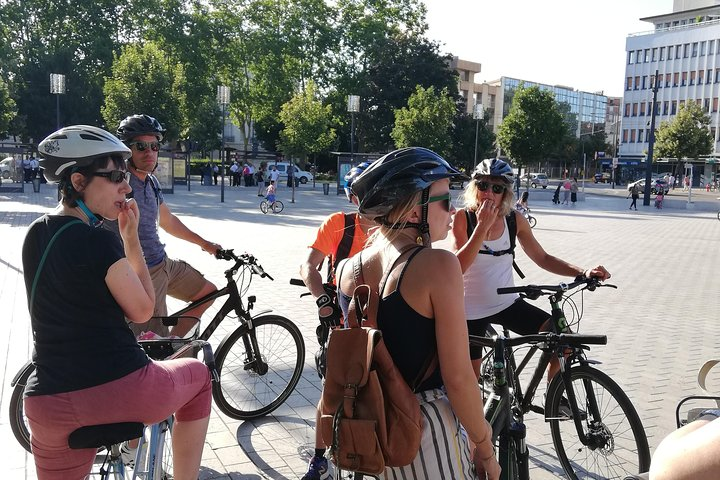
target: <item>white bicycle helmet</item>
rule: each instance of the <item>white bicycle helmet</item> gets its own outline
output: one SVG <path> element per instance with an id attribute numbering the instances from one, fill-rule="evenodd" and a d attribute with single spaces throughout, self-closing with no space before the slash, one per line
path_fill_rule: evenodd
<path id="1" fill-rule="evenodd" d="M 496 158 L 486 159 L 477 165 L 472 175 L 472 179 L 476 181 L 479 177 L 486 176 L 497 177 L 503 180 L 504 183 L 508 184 L 512 184 L 514 179 L 514 174 L 511 167 L 503 160 Z"/>
<path id="2" fill-rule="evenodd" d="M 63 128 L 51 134 L 40 142 L 37 149 L 42 158 L 39 163 L 44 170 L 44 177 L 51 183 L 57 183 L 74 167 L 81 167 L 89 165 L 99 157 L 120 156 L 126 161 L 131 155 L 131 150 L 116 137 L 103 129 L 86 125 L 76 125 Z"/>

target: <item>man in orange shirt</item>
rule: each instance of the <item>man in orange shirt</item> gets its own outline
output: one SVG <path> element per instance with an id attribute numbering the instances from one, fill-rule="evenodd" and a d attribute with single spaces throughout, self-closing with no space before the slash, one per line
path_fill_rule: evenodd
<path id="1" fill-rule="evenodd" d="M 318 230 L 315 241 L 308 248 L 307 257 L 300 267 L 300 274 L 316 301 L 320 323 L 316 332 L 321 345 L 325 344 L 330 328 L 340 325 L 341 319 L 341 312 L 336 299 L 326 293 L 320 269 L 327 256 L 328 260 L 328 283 L 335 284 L 335 269 L 339 262 L 356 254 L 364 248 L 368 237 L 367 232 L 370 227 L 376 225 L 373 221 L 363 217 L 357 211 L 353 213 L 336 212 L 327 217 Z M 315 452 L 309 463 L 308 470 L 301 480 L 324 480 L 329 477 L 328 460 L 324 457 L 325 449 L 320 435 L 316 429 L 316 440 Z M 353 182 L 371 163 L 363 162 L 350 170 L 345 177 L 346 185 L 345 189 L 349 200 L 357 207 L 358 201 L 350 188 Z M 324 375 L 324 348 L 321 348 L 316 355 L 316 365 L 320 376 Z M 319 420 L 316 416 L 316 428 L 319 426 Z"/>

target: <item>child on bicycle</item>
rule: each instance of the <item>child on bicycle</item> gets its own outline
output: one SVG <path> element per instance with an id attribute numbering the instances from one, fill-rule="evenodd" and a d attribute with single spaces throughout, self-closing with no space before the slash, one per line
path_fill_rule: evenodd
<path id="1" fill-rule="evenodd" d="M 32 434 L 31 443 L 39 480 L 85 478 L 91 470 L 97 449 L 69 449 L 68 434 L 83 426 L 125 422 L 156 423 L 174 413 L 173 454 L 175 479 L 197 479 L 210 412 L 211 388 L 209 371 L 201 361 L 189 358 L 159 362 L 150 361 L 125 321 L 144 322 L 152 315 L 155 301 L 154 289 L 138 238 L 139 211 L 135 199 L 125 200 L 130 190 L 125 162 L 132 151 L 110 133 L 95 127 L 79 125 L 62 128 L 40 142 L 41 165 L 48 182 L 59 183 L 62 200 L 55 212 L 40 217 L 29 228 L 23 246 L 22 257 L 33 335 L 33 362 L 36 368 L 25 388 L 24 408 Z M 114 233 L 98 227 L 104 219 L 117 220 L 122 241 Z"/>
<path id="2" fill-rule="evenodd" d="M 526 191 L 524 191 L 521 196 L 519 200 L 515 203 L 515 209 L 522 214 L 526 219 L 529 212 L 528 199 L 529 193 Z"/>
<path id="3" fill-rule="evenodd" d="M 269 205 L 269 208 L 272 209 L 272 207 L 276 200 L 276 190 L 275 181 L 270 179 L 270 183 L 266 189 L 266 199 Z"/>

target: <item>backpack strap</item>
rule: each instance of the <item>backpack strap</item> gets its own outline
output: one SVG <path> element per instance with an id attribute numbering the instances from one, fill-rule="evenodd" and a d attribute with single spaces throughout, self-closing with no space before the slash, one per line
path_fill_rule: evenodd
<path id="1" fill-rule="evenodd" d="M 349 257 L 354 238 L 356 213 L 344 213 L 344 222 L 343 235 L 334 255 L 331 256 L 327 266 L 327 282 L 332 284 L 332 280 L 337 277 L 336 272 L 337 265 L 343 260 Z"/>
<path id="2" fill-rule="evenodd" d="M 517 231 L 517 222 L 515 210 L 511 210 L 509 214 L 505 218 L 507 222 L 508 232 L 510 244 L 510 248 L 501 251 L 481 250 L 477 253 L 489 255 L 498 256 L 510 254 L 513 256 L 513 268 L 520 278 L 524 280 L 525 276 L 515 261 L 515 251 Z M 469 239 L 477 224 L 477 217 L 469 210 L 465 208 L 465 212 L 467 223 L 467 235 Z"/>

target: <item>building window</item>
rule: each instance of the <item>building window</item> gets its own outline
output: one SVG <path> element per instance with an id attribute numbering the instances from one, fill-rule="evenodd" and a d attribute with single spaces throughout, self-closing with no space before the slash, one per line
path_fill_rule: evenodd
<path id="1" fill-rule="evenodd" d="M 720 83 L 720 68 L 716 68 L 715 71 L 715 78 L 714 83 Z"/>
<path id="2" fill-rule="evenodd" d="M 669 111 L 669 101 L 664 101 L 663 104 L 663 115 L 667 115 Z"/>
<path id="3" fill-rule="evenodd" d="M 637 116 L 638 112 L 638 103 L 633 103 L 632 106 L 632 116 Z"/>
<path id="4" fill-rule="evenodd" d="M 650 49 L 645 49 L 644 52 L 644 62 L 647 63 L 650 61 Z"/>
<path id="5" fill-rule="evenodd" d="M 670 114 L 673 115 L 675 115 L 677 112 L 677 101 L 672 101 L 671 104 L 671 110 Z"/>
<path id="6" fill-rule="evenodd" d="M 706 54 L 706 50 L 707 42 L 705 41 L 701 42 L 700 43 L 700 56 L 705 56 Z"/>
<path id="7" fill-rule="evenodd" d="M 647 76 L 642 76 L 642 82 L 641 87 L 643 90 L 647 88 Z"/>
<path id="8" fill-rule="evenodd" d="M 633 77 L 626 77 L 626 90 L 632 90 Z"/>
<path id="9" fill-rule="evenodd" d="M 699 85 L 704 83 L 704 75 L 705 71 L 703 70 L 701 70 L 697 72 L 698 78 L 698 83 Z"/>
<path id="10" fill-rule="evenodd" d="M 706 79 L 706 83 L 711 85 L 713 77 L 712 74 L 712 70 L 708 69 L 707 72 Z"/>
<path id="11" fill-rule="evenodd" d="M 710 113 L 710 99 L 706 98 L 704 100 L 703 107 L 704 111 L 708 113 Z"/>
<path id="12" fill-rule="evenodd" d="M 652 48 L 652 56 L 651 60 L 654 62 L 657 61 L 657 52 L 658 48 Z"/>
<path id="13" fill-rule="evenodd" d="M 671 46 L 666 47 L 668 48 L 668 57 L 667 55 L 668 60 L 672 60 L 673 58 L 674 48 L 675 47 L 671 45 Z"/>
<path id="14" fill-rule="evenodd" d="M 696 74 L 698 72 L 694 71 L 691 71 L 690 74 L 690 85 L 694 85 L 695 84 Z"/>
<path id="15" fill-rule="evenodd" d="M 628 58 L 627 63 L 629 64 L 633 64 L 634 62 L 635 52 L 633 51 L 629 51 L 628 54 Z"/>
<path id="16" fill-rule="evenodd" d="M 710 130 L 711 135 L 714 140 L 716 137 L 716 127 L 711 127 Z"/>
<path id="17" fill-rule="evenodd" d="M 640 76 L 636 76 L 635 79 L 634 89 L 637 90 L 640 88 Z"/>
<path id="18" fill-rule="evenodd" d="M 646 102 L 642 102 L 640 103 L 639 112 L 639 116 L 644 116 L 645 114 L 645 112 Z"/>
<path id="19" fill-rule="evenodd" d="M 715 46 L 715 40 L 709 40 L 708 43 L 708 55 L 710 55 L 714 54 Z"/>
<path id="20" fill-rule="evenodd" d="M 639 129 L 638 132 L 638 143 L 643 143 L 644 130 L 643 129 Z"/>
<path id="21" fill-rule="evenodd" d="M 627 129 L 623 129 L 622 134 L 622 141 L 623 143 L 627 143 L 628 141 L 628 131 Z"/>
<path id="22" fill-rule="evenodd" d="M 693 42 L 692 45 L 691 56 L 693 57 L 697 57 L 698 55 L 698 42 Z"/>
<path id="23" fill-rule="evenodd" d="M 625 117 L 629 117 L 630 116 L 631 108 L 631 104 L 629 103 L 625 103 L 625 107 L 624 114 Z"/>
<path id="24" fill-rule="evenodd" d="M 679 107 L 682 108 L 685 104 L 685 100 L 680 100 L 679 103 Z"/>
<path id="25" fill-rule="evenodd" d="M 675 49 L 676 51 L 676 53 L 675 58 L 678 59 L 682 58 L 682 45 L 676 45 Z"/>
<path id="26" fill-rule="evenodd" d="M 654 88 L 655 82 L 655 75 L 651 75 L 650 78 L 650 82 L 649 87 L 650 89 Z M 661 88 L 662 86 L 662 82 L 661 81 L 657 88 Z"/>
<path id="27" fill-rule="evenodd" d="M 665 57 L 665 48 L 667 47 L 660 47 L 659 54 L 659 59 L 660 61 L 664 61 Z"/>
<path id="28" fill-rule="evenodd" d="M 666 73 L 665 78 L 665 87 L 670 87 L 671 85 L 671 73 Z"/>
<path id="29" fill-rule="evenodd" d="M 673 75 L 673 86 L 676 87 L 678 86 L 679 82 L 679 72 L 675 72 Z"/>
<path id="30" fill-rule="evenodd" d="M 630 136 L 630 143 L 635 143 L 636 139 L 636 131 L 635 129 L 631 129 Z"/>
<path id="31" fill-rule="evenodd" d="M 714 113 L 718 111 L 718 97 L 714 97 L 712 101 L 712 112 Z"/>

